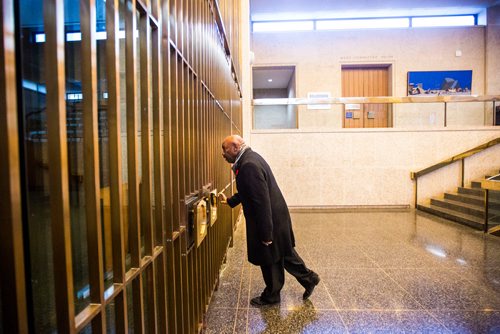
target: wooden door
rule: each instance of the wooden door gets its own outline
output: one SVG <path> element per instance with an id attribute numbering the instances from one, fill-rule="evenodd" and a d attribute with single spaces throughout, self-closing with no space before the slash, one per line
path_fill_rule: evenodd
<path id="1" fill-rule="evenodd" d="M 389 96 L 389 71 L 388 67 L 342 67 L 342 97 L 360 97 L 385 96 Z M 389 123 L 388 112 L 389 108 L 388 104 L 358 104 L 353 105 L 346 105 L 344 112 L 344 128 L 363 128 L 388 127 Z"/>

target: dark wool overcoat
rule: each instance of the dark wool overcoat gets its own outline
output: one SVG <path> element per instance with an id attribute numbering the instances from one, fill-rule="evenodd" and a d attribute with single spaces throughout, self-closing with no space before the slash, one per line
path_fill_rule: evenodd
<path id="1" fill-rule="evenodd" d="M 291 253 L 295 243 L 288 207 L 269 166 L 265 160 L 257 153 L 248 148 L 242 153 L 241 157 L 233 168 L 236 178 L 237 193 L 228 199 L 228 203 L 232 208 L 241 203 L 246 221 L 246 232 L 248 261 L 256 265 L 269 265 L 278 261 Z M 261 241 L 272 241 L 272 245 L 266 246 Z"/>

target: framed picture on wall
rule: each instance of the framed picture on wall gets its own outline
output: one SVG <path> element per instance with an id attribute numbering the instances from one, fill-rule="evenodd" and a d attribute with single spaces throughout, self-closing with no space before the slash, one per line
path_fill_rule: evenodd
<path id="1" fill-rule="evenodd" d="M 456 70 L 454 71 L 412 71 L 408 72 L 407 91 L 409 96 L 420 95 L 434 96 L 443 95 L 471 95 L 472 74 L 472 70 Z"/>

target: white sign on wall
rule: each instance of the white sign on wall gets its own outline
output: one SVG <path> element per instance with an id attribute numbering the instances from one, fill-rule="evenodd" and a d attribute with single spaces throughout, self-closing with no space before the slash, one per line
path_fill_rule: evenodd
<path id="1" fill-rule="evenodd" d="M 311 98 L 317 99 L 321 99 L 330 98 L 331 94 L 328 92 L 309 92 L 308 95 L 308 99 L 313 99 Z M 329 104 L 309 104 L 307 107 L 308 110 L 327 110 L 331 109 L 331 105 Z"/>
<path id="2" fill-rule="evenodd" d="M 360 110 L 360 104 L 345 104 L 345 110 Z"/>

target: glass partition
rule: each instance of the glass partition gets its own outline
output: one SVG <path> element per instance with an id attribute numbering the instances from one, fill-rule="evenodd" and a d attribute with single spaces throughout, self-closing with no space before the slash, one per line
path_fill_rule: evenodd
<path id="1" fill-rule="evenodd" d="M 223 224 L 224 216 L 213 232 L 210 246 L 213 251 L 207 257 L 193 256 L 182 262 L 180 240 L 185 237 L 179 227 L 179 217 L 173 222 L 169 216 L 174 209 L 179 216 L 180 200 L 187 193 L 200 191 L 206 184 L 221 190 L 230 181 L 227 167 L 219 157 L 220 143 L 227 133 L 239 133 L 241 110 L 231 107 L 240 103 L 233 61 L 220 41 L 228 41 L 219 9 L 210 2 L 172 1 L 178 20 L 173 22 L 182 45 L 175 45 L 166 30 L 169 4 L 164 6 L 158 0 L 134 1 L 21 0 L 14 3 L 15 39 L 3 35 L 4 44 L 15 47 L 16 55 L 5 64 L 17 69 L 9 80 L 7 100 L 18 102 L 18 110 L 8 110 L 7 126 L 15 118 L 19 123 L 19 168 L 10 163 L 18 171 L 20 190 L 13 189 L 21 198 L 6 205 L 22 213 L 24 257 L 15 261 L 24 262 L 25 275 L 19 278 L 19 294 L 26 287 L 26 305 L 21 301 L 23 324 L 0 323 L 0 332 L 18 332 L 25 324 L 34 333 L 142 332 L 174 332 L 196 328 L 201 321 L 209 295 L 200 297 L 201 281 L 213 288 L 219 272 L 219 265 L 207 272 L 198 272 L 199 261 L 222 264 L 232 234 L 231 225 Z M 4 290 L 1 302 L 0 308 L 19 302 Z M 196 28 L 204 29 L 206 37 L 181 35 Z M 152 218 L 154 200 L 158 211 L 164 202 L 166 218 L 161 215 Z M 184 277 L 191 277 L 191 284 L 181 285 L 180 275 L 184 269 Z M 207 152 L 197 152 L 202 142 L 207 148 Z M 4 283 L 12 277 L 6 273 L 0 279 Z M 16 255 L 17 249 L 9 250 L 6 255 Z M 151 184 L 151 176 L 156 171 L 155 184 Z M 237 24 L 237 16 L 229 18 Z M 207 81 L 200 80 L 203 72 Z"/>
<path id="2" fill-rule="evenodd" d="M 65 11 L 65 35 L 67 36 L 65 45 L 66 105 L 67 135 L 68 159 L 69 178 L 68 182 L 70 195 L 71 231 L 72 258 L 75 299 L 75 312 L 79 314 L 90 302 L 88 260 L 85 189 L 84 184 L 85 175 L 84 170 L 84 126 L 82 80 L 82 70 L 80 20 L 79 11 Z M 64 4 L 70 8 L 79 8 L 79 1 L 71 0 Z"/>
<path id="3" fill-rule="evenodd" d="M 253 129 L 288 129 L 292 128 L 305 129 L 313 128 L 327 130 L 351 127 L 366 128 L 370 127 L 417 128 L 472 127 L 492 126 L 500 124 L 499 118 L 500 110 L 496 104 L 500 97 L 496 95 L 488 96 L 464 95 L 456 96 L 393 97 L 389 96 L 371 97 L 310 98 L 258 98 L 253 100 Z M 375 107 L 386 105 L 388 111 L 385 115 L 383 120 L 377 121 L 380 115 Z M 297 126 L 293 122 L 294 113 L 290 113 L 291 107 L 296 108 Z M 351 126 L 353 122 L 359 125 Z"/>
<path id="4" fill-rule="evenodd" d="M 28 254 L 30 261 L 26 267 L 27 283 L 31 285 L 28 290 L 32 293 L 28 296 L 33 306 L 33 329 L 37 332 L 55 332 L 56 325 L 53 264 L 52 247 L 46 247 L 51 244 L 52 236 L 51 227 L 49 173 L 50 163 L 48 156 L 47 115 L 46 102 L 46 86 L 45 55 L 43 12 L 43 0 L 20 0 L 20 7 L 25 9 L 28 5 L 32 10 L 20 12 L 20 34 L 21 38 L 19 51 L 21 58 L 20 69 L 18 74 L 22 79 L 21 106 L 22 110 L 23 142 L 24 149 L 23 156 L 26 178 L 25 186 L 26 190 L 25 195 L 27 215 L 28 243 Z"/>

